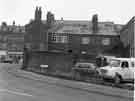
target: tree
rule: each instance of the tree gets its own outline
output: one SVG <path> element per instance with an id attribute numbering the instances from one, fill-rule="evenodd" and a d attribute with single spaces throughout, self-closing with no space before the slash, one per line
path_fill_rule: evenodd
<path id="1" fill-rule="evenodd" d="M 2 26 L 7 26 L 7 23 L 6 22 L 2 22 Z"/>

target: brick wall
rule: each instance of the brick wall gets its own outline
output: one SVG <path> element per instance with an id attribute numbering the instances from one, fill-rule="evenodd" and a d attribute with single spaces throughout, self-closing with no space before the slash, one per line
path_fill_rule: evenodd
<path id="1" fill-rule="evenodd" d="M 135 17 L 133 17 L 123 28 L 121 32 L 120 37 L 121 41 L 123 42 L 125 47 L 128 46 L 129 46 L 129 55 L 127 56 L 131 57 L 135 57 Z"/>
<path id="2" fill-rule="evenodd" d="M 58 71 L 69 72 L 71 70 L 72 66 L 72 57 L 70 55 L 61 53 L 44 52 L 43 52 L 32 52 L 32 54 L 30 56 L 28 65 L 29 69 L 30 67 L 33 68 L 33 67 L 35 68 L 39 68 L 41 64 L 46 65 L 48 65 L 49 69 L 49 71 L 54 71 L 52 72 Z"/>
<path id="3" fill-rule="evenodd" d="M 79 54 L 83 51 L 84 51 L 89 54 L 96 54 L 101 53 L 105 50 L 108 50 L 113 48 L 119 41 L 119 36 L 103 35 L 88 35 L 90 34 L 85 35 L 81 34 L 82 35 L 78 34 L 64 34 L 67 35 L 68 39 L 68 42 L 66 43 L 57 43 L 51 42 L 50 37 L 51 37 L 51 33 L 49 36 L 49 45 L 48 43 L 49 50 L 57 50 L 65 52 L 68 52 L 70 50 L 71 52 L 71 49 L 73 53 L 77 53 Z M 87 38 L 89 39 L 88 42 L 89 40 L 88 44 L 83 44 L 82 42 L 82 38 Z M 109 44 L 108 45 L 104 45 L 105 42 L 104 42 L 106 39 L 109 40 Z"/>

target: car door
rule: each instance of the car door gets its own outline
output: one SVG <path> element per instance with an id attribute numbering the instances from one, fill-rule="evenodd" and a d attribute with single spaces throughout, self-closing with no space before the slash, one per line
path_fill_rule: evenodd
<path id="1" fill-rule="evenodd" d="M 135 61 L 131 61 L 130 71 L 131 73 L 130 78 L 133 79 L 134 79 L 135 67 Z"/>
<path id="2" fill-rule="evenodd" d="M 128 61 L 122 61 L 121 64 L 121 69 L 120 73 L 121 71 L 120 75 L 121 75 L 123 79 L 130 79 L 131 77 L 131 68 L 128 66 L 130 66 Z"/>

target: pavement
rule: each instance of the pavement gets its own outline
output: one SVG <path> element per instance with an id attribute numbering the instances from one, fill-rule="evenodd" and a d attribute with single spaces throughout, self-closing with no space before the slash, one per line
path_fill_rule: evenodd
<path id="1" fill-rule="evenodd" d="M 97 94 L 106 96 L 115 97 L 123 98 L 128 99 L 133 99 L 134 95 L 134 91 L 132 91 L 125 89 L 116 88 L 100 85 L 93 84 L 81 82 L 79 81 L 66 80 L 53 77 L 45 76 L 37 74 L 30 72 L 25 71 L 20 69 L 20 68 L 19 64 L 18 66 L 16 66 L 13 68 L 8 69 L 8 73 L 9 73 L 17 77 L 26 78 L 28 79 L 37 81 L 45 83 L 51 85 L 56 85 L 62 87 L 70 88 L 74 89 L 88 92 Z"/>

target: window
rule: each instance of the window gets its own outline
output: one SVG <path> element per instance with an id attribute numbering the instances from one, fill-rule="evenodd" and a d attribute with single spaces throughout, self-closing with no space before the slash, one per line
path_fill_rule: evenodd
<path id="1" fill-rule="evenodd" d="M 51 41 L 55 43 L 67 43 L 68 41 L 68 37 L 66 35 L 62 35 L 54 33 L 53 33 L 51 37 Z"/>
<path id="2" fill-rule="evenodd" d="M 51 37 L 51 41 L 56 41 L 56 34 L 53 34 L 52 32 Z"/>
<path id="3" fill-rule="evenodd" d="M 106 46 L 109 45 L 110 45 L 110 38 L 103 38 L 102 40 L 102 44 Z"/>
<path id="4" fill-rule="evenodd" d="M 123 61 L 125 62 L 122 62 L 121 67 L 124 68 L 128 68 L 129 66 L 128 62 L 127 61 Z"/>
<path id="5" fill-rule="evenodd" d="M 118 60 L 110 60 L 109 66 L 110 65 L 112 67 L 119 67 L 120 65 L 120 61 Z"/>
<path id="6" fill-rule="evenodd" d="M 90 40 L 90 38 L 88 37 L 83 37 L 82 40 L 82 44 L 86 44 L 84 45 L 89 44 Z"/>
<path id="7" fill-rule="evenodd" d="M 32 46 L 32 44 L 30 43 L 26 43 L 26 48 L 31 48 Z"/>

